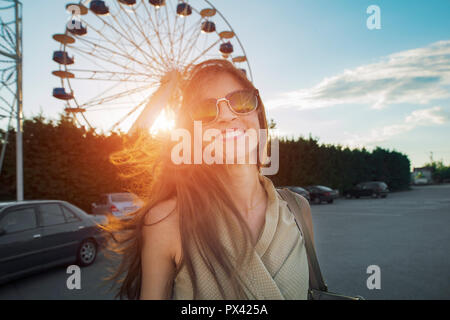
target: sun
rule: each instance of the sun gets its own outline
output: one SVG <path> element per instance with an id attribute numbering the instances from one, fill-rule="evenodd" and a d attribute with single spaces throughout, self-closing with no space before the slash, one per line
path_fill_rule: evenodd
<path id="1" fill-rule="evenodd" d="M 175 127 L 175 120 L 171 113 L 169 112 L 165 109 L 163 109 L 155 120 L 151 128 L 150 129 L 150 134 L 152 135 L 156 135 L 163 132 L 167 132 L 171 130 Z"/>

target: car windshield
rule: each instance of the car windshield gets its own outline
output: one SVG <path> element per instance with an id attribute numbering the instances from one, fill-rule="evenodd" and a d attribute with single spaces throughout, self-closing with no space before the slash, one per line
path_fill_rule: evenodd
<path id="1" fill-rule="evenodd" d="M 133 194 L 129 193 L 121 193 L 119 194 L 112 194 L 111 197 L 112 202 L 133 202 L 133 201 L 135 198 Z"/>

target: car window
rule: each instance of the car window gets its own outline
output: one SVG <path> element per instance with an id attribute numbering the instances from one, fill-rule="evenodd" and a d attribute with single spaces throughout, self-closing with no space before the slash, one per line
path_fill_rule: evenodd
<path id="1" fill-rule="evenodd" d="M 43 204 L 39 206 L 40 216 L 40 222 L 42 226 L 48 226 L 66 223 L 64 215 L 59 204 Z"/>
<path id="2" fill-rule="evenodd" d="M 81 209 L 74 205 L 70 203 L 67 203 L 66 206 L 73 211 L 78 214 L 78 216 L 82 218 L 82 217 L 86 217 L 90 215 L 88 214 Z"/>
<path id="3" fill-rule="evenodd" d="M 25 208 L 21 208 L 12 210 L 7 212 L 3 217 L 0 222 L 0 228 L 4 229 L 7 234 L 26 230 L 35 228 L 37 227 L 36 214 L 34 208 L 30 207 Z"/>
<path id="4" fill-rule="evenodd" d="M 61 207 L 62 209 L 67 222 L 73 222 L 80 221 L 79 217 L 69 209 L 63 205 Z"/>

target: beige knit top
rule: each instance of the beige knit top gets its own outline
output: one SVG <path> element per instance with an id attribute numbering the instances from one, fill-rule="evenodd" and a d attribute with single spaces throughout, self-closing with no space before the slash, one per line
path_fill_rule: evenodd
<path id="1" fill-rule="evenodd" d="M 309 282 L 309 275 L 307 257 L 303 238 L 295 222 L 294 216 L 289 210 L 286 203 L 278 194 L 271 180 L 260 174 L 260 179 L 268 195 L 268 200 L 264 227 L 256 244 L 256 251 L 252 254 L 249 265 L 241 270 L 240 278 L 244 285 L 245 294 L 249 300 L 262 300 L 267 299 L 282 300 L 307 299 L 307 293 Z M 195 270 L 198 293 L 197 299 L 204 300 L 238 299 L 232 295 L 233 291 L 225 274 L 220 267 L 215 266 L 215 270 L 220 281 L 216 281 L 202 260 L 197 251 L 193 256 L 193 265 Z M 184 264 L 174 280 L 172 291 L 172 299 L 179 300 L 193 300 L 193 287 L 186 267 Z M 228 251 L 233 253 L 232 237 L 224 226 L 219 235 Z M 222 297 L 219 286 L 223 288 L 228 296 Z"/>

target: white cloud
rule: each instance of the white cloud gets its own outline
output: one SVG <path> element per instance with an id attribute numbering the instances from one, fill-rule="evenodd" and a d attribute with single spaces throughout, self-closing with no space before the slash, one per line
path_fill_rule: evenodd
<path id="1" fill-rule="evenodd" d="M 386 107 L 390 104 L 401 103 L 427 104 L 435 100 L 449 98 L 450 94 L 450 40 L 444 40 L 433 44 L 429 46 L 392 54 L 376 63 L 361 66 L 351 70 L 345 70 L 342 74 L 324 79 L 318 84 L 312 88 L 283 93 L 280 97 L 266 102 L 268 109 L 280 107 L 295 107 L 299 109 L 312 109 L 329 107 L 341 104 L 367 104 L 378 109 Z"/>
<path id="2" fill-rule="evenodd" d="M 388 140 L 392 137 L 412 130 L 420 126 L 442 125 L 448 122 L 450 118 L 449 113 L 445 111 L 442 107 L 437 106 L 431 108 L 418 110 L 414 111 L 404 119 L 402 123 L 395 124 L 371 130 L 370 134 L 366 135 L 359 135 L 355 134 L 345 141 L 345 144 L 355 147 L 370 146 Z"/>

